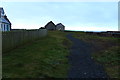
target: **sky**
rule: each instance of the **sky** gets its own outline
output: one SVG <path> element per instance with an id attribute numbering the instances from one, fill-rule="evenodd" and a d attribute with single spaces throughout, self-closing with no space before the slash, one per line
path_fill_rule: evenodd
<path id="1" fill-rule="evenodd" d="M 55 24 L 59 23 L 63 23 L 61 24 L 65 25 L 65 30 L 85 31 L 118 31 L 118 2 L 1 2 L 0 5 L 0 7 L 3 7 L 6 14 L 12 24 L 12 28 L 15 29 L 39 29 L 40 27 L 44 27 L 49 21 L 53 21 Z"/>

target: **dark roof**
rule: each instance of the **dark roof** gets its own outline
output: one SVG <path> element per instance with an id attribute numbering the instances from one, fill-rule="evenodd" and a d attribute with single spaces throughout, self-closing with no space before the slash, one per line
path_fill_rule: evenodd
<path id="1" fill-rule="evenodd" d="M 11 23 L 5 14 L 4 18 L 11 24 Z"/>
<path id="2" fill-rule="evenodd" d="M 49 22 L 45 25 L 45 28 L 50 25 L 52 25 L 56 27 L 56 25 L 51 21 Z"/>
<path id="3" fill-rule="evenodd" d="M 61 26 L 65 27 L 62 23 L 59 23 L 55 25 L 57 26 L 61 25 Z"/>

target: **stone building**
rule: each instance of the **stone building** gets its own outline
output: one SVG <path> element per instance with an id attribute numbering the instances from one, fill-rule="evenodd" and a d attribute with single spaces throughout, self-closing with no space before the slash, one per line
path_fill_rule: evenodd
<path id="1" fill-rule="evenodd" d="M 56 30 L 64 31 L 65 30 L 65 26 L 61 23 L 58 23 L 56 26 Z"/>
<path id="2" fill-rule="evenodd" d="M 48 30 L 56 30 L 56 25 L 51 21 L 49 22 L 45 25 L 45 28 Z"/>

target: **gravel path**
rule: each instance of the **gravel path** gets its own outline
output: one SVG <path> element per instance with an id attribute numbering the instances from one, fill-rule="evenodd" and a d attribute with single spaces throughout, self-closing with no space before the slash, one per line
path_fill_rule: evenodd
<path id="1" fill-rule="evenodd" d="M 71 66 L 69 71 L 68 74 L 68 78 L 108 78 L 108 77 L 104 70 L 102 65 L 95 63 L 91 56 L 92 50 L 92 49 L 91 45 L 88 44 L 76 38 L 72 37 L 72 34 L 68 34 L 66 37 L 73 42 L 73 45 L 70 50 L 70 56 L 67 58 L 69 58 L 69 62 Z"/>

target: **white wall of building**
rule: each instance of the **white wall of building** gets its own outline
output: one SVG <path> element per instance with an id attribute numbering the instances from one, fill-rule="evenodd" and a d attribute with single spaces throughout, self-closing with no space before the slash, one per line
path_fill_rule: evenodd
<path id="1" fill-rule="evenodd" d="M 2 23 L 0 21 L 0 31 L 2 31 Z"/>
<path id="2" fill-rule="evenodd" d="M 4 18 L 5 14 L 3 9 L 0 9 L 0 15 L 1 13 L 0 20 L 0 31 L 10 31 L 10 25 L 8 21 Z"/>
<path id="3" fill-rule="evenodd" d="M 5 31 L 7 31 L 7 24 L 5 24 Z"/>
<path id="4" fill-rule="evenodd" d="M 4 31 L 4 25 L 2 23 L 2 31 Z"/>
<path id="5" fill-rule="evenodd" d="M 1 29 L 0 30 L 3 31 L 10 31 L 10 25 L 8 24 L 2 23 L 1 27 L 0 25 Z"/>

